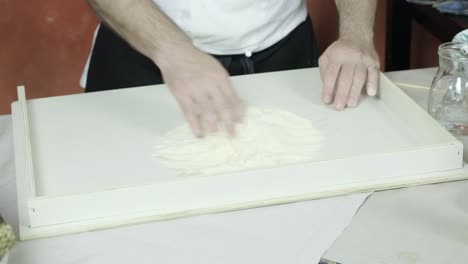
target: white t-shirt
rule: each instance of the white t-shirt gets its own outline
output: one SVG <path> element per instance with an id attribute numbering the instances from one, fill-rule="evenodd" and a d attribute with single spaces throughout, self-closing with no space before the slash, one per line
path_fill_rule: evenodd
<path id="1" fill-rule="evenodd" d="M 263 50 L 273 45 L 291 32 L 296 27 L 307 18 L 306 0 L 153 0 L 192 40 L 193 44 L 206 53 L 218 55 L 225 55 L 244 54 L 248 56 L 255 52 Z M 81 87 L 85 87 L 89 62 L 89 58 L 80 81 Z"/>
<path id="2" fill-rule="evenodd" d="M 302 22 L 306 19 L 307 11 L 305 0 L 153 0 L 186 34 L 190 36 L 195 46 L 208 53 L 217 55 L 238 54 L 256 52 L 270 47 L 288 34 Z"/>

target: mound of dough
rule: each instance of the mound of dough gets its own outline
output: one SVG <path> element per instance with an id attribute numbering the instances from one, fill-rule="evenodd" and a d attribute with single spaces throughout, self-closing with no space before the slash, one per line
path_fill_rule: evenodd
<path id="1" fill-rule="evenodd" d="M 286 111 L 280 110 L 248 107 L 242 123 L 237 126 L 236 131 L 237 135 L 233 138 L 223 131 L 200 138 L 194 137 L 188 125 L 183 125 L 169 132 L 155 148 L 155 154 L 165 165 L 176 170 L 182 175 L 208 175 L 262 168 L 268 168 L 312 160 L 318 154 L 323 138 L 319 131 L 315 129 L 311 121 Z"/>

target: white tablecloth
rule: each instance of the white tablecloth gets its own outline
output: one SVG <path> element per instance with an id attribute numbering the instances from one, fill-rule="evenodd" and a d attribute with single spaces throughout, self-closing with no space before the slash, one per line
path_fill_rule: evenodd
<path id="1" fill-rule="evenodd" d="M 351 224 L 327 252 L 324 257 L 346 264 L 415 264 L 468 263 L 468 180 L 450 183 L 438 184 L 374 193 L 358 211 Z M 386 73 L 393 81 L 430 87 L 436 68 L 431 68 L 390 73 Z M 426 109 L 428 90 L 402 87 L 402 89 L 422 107 Z M 468 159 L 468 141 L 466 137 L 459 139 L 465 144 L 464 156 L 466 162 Z"/>
<path id="2" fill-rule="evenodd" d="M 369 194 L 356 194 L 356 195 L 241 211 L 195 217 L 171 221 L 150 223 L 114 229 L 17 243 L 11 253 L 10 263 L 24 264 L 85 263 L 192 263 L 208 264 L 213 263 L 256 263 L 280 264 L 287 263 L 317 263 L 326 250 L 349 223 L 357 210 Z M 13 155 L 13 142 L 10 116 L 0 116 L 0 211 L 17 232 L 17 208 Z"/>

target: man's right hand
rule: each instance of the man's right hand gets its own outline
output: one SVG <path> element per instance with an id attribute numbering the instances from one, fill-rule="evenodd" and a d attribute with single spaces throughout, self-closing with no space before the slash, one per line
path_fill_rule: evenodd
<path id="1" fill-rule="evenodd" d="M 235 123 L 240 121 L 241 117 L 239 101 L 228 80 L 228 73 L 217 60 L 194 47 L 189 37 L 165 14 L 158 7 L 152 0 L 88 0 L 89 4 L 96 12 L 109 26 L 138 51 L 151 59 L 161 70 L 164 80 L 177 100 L 195 135 L 200 137 L 209 131 L 215 132 L 221 122 L 230 134 L 234 136 Z"/>
<path id="2" fill-rule="evenodd" d="M 181 109 L 195 136 L 202 137 L 207 133 L 213 133 L 223 126 L 232 137 L 235 133 L 235 124 L 241 121 L 241 115 L 240 102 L 231 85 L 228 79 L 229 75 L 222 65 L 213 57 L 202 52 L 192 46 L 187 46 L 183 49 L 178 49 L 174 59 L 170 60 L 167 64 L 157 64 L 160 68 L 165 82 L 175 97 Z"/>

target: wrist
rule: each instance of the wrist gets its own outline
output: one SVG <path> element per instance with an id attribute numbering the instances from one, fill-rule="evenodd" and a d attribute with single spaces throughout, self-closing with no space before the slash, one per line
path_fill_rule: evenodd
<path id="1" fill-rule="evenodd" d="M 170 70 L 173 66 L 177 64 L 178 61 L 182 61 L 185 59 L 192 57 L 195 52 L 200 52 L 188 39 L 186 40 L 180 41 L 176 43 L 173 42 L 158 46 L 155 50 L 151 52 L 150 58 L 160 69 L 160 70 L 164 72 Z"/>
<path id="2" fill-rule="evenodd" d="M 374 47 L 374 38 L 373 34 L 358 34 L 354 33 L 350 34 L 343 33 L 342 35 L 341 33 L 338 39 L 339 40 L 349 42 L 368 47 Z"/>
<path id="3" fill-rule="evenodd" d="M 370 44 L 370 42 L 373 46 L 374 40 L 374 32 L 373 28 L 365 25 L 357 26 L 351 28 L 345 24 L 341 26 L 340 25 L 339 35 L 339 39 L 341 39 L 364 44 Z"/>

